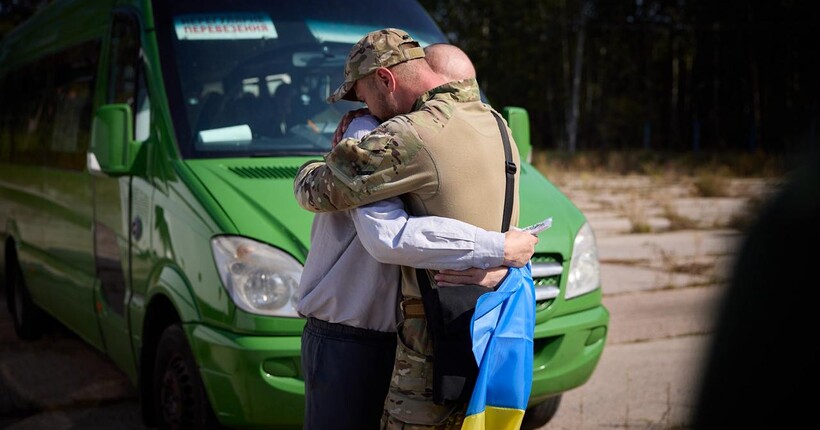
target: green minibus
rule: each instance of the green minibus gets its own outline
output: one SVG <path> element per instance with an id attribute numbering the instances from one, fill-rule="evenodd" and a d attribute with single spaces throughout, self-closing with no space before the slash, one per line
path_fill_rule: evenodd
<path id="1" fill-rule="evenodd" d="M 103 353 L 127 375 L 138 391 L 145 425 L 176 429 L 195 422 L 206 428 L 302 428 L 304 391 L 300 365 L 300 336 L 305 322 L 294 310 L 302 268 L 308 252 L 312 214 L 298 207 L 292 191 L 297 167 L 326 153 L 341 115 L 362 105 L 351 102 L 328 104 L 325 97 L 342 82 L 344 60 L 352 44 L 372 29 L 402 27 L 424 45 L 448 40 L 416 1 L 362 0 L 344 3 L 324 0 L 54 0 L 0 40 L 0 280 L 19 338 L 38 339 L 45 321 L 56 320 Z M 610 313 L 603 307 L 595 235 L 582 212 L 528 162 L 521 163 L 520 224 L 525 226 L 553 216 L 553 227 L 541 234 L 532 263 L 537 296 L 532 390 L 524 428 L 543 426 L 557 411 L 562 394 L 584 384 L 594 372 L 605 345 Z M 527 110 L 511 107 L 503 109 L 523 159 L 531 153 Z"/>

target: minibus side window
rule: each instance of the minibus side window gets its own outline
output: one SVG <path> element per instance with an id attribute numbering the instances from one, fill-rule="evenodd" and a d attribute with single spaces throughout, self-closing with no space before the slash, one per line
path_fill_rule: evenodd
<path id="1" fill-rule="evenodd" d="M 141 53 L 139 23 L 133 15 L 126 13 L 115 13 L 113 20 L 111 36 L 107 103 L 124 103 L 129 105 L 134 113 L 135 139 L 144 141 L 148 136 L 149 105 L 141 59 Z"/>
<path id="2" fill-rule="evenodd" d="M 145 77 L 144 68 L 140 67 L 138 74 L 135 117 L 134 127 L 135 139 L 139 141 L 144 141 L 148 139 L 150 132 L 150 104 Z M 141 61 L 139 65 L 143 65 Z"/>
<path id="3" fill-rule="evenodd" d="M 90 40 L 45 56 L 12 71 L 4 78 L 3 99 L 12 101 L 3 104 L 0 137 L 2 160 L 22 165 L 46 165 L 50 167 L 80 171 L 85 168 L 85 159 L 90 139 L 90 129 L 92 110 L 93 86 L 99 53 L 100 40 Z"/>
<path id="4" fill-rule="evenodd" d="M 54 85 L 47 98 L 48 111 L 53 112 L 52 129 L 48 140 L 47 165 L 57 168 L 81 171 L 86 168 L 86 154 L 90 141 L 90 133 L 92 113 L 92 105 L 95 76 L 100 49 L 98 40 L 93 40 L 61 51 L 48 61 L 49 69 L 60 71 L 54 75 Z"/>
<path id="5" fill-rule="evenodd" d="M 0 103 L 0 162 L 9 162 L 11 159 L 11 123 L 12 105 L 16 105 L 10 95 L 11 93 L 8 76 L 2 76 L 0 79 L 0 100 L 4 100 L 6 103 Z"/>
<path id="6" fill-rule="evenodd" d="M 11 147 L 10 156 L 11 162 L 20 165 L 43 165 L 44 159 L 43 136 L 51 136 L 51 118 L 45 104 L 46 93 L 52 88 L 49 80 L 53 77 L 53 73 L 48 73 L 48 68 L 37 63 L 32 63 L 17 69 L 8 76 L 9 100 L 13 100 L 10 107 L 9 118 Z"/>

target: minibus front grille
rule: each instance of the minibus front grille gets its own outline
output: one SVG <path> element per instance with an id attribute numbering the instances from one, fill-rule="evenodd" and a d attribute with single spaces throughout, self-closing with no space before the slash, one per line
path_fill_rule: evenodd
<path id="1" fill-rule="evenodd" d="M 294 166 L 282 167 L 264 167 L 255 166 L 251 167 L 229 167 L 228 169 L 235 174 L 246 179 L 294 179 L 298 171 L 298 167 Z"/>
<path id="2" fill-rule="evenodd" d="M 563 265 L 559 255 L 551 254 L 535 254 L 531 260 L 532 264 L 532 272 L 534 283 L 537 310 L 542 310 L 549 306 L 560 293 L 560 288 L 561 278 L 563 271 Z"/>

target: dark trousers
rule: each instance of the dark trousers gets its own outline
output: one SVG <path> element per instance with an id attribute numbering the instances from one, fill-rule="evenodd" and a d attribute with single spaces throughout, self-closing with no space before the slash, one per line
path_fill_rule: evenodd
<path id="1" fill-rule="evenodd" d="M 301 355 L 306 397 L 304 430 L 359 430 L 378 429 L 393 368 L 396 346 L 396 333 L 378 332 L 309 318 L 302 335 Z"/>

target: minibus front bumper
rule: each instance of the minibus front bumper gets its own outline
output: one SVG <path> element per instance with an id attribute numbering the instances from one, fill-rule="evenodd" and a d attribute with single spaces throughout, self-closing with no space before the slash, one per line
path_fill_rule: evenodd
<path id="1" fill-rule="evenodd" d="M 602 354 L 605 343 L 609 321 L 609 311 L 602 305 L 583 311 L 555 317 L 536 325 L 534 333 L 533 381 L 529 404 L 532 405 L 540 402 L 547 398 L 583 385 L 592 375 Z"/>
<path id="2" fill-rule="evenodd" d="M 304 383 L 301 377 L 300 352 L 301 336 L 256 336 L 242 335 L 202 325 L 187 325 L 188 332 L 212 406 L 223 425 L 238 428 L 301 429 L 304 411 Z M 591 376 L 603 352 L 609 320 L 609 313 L 603 305 L 583 311 L 556 317 L 537 325 L 534 333 L 533 382 L 529 404 L 533 405 L 547 398 L 583 385 Z"/>
<path id="3" fill-rule="evenodd" d="M 223 425 L 235 428 L 301 429 L 304 415 L 304 383 L 301 378 L 300 351 L 301 336 L 254 336 L 238 334 L 199 324 L 193 324 L 186 327 L 194 354 L 200 367 L 200 372 L 214 411 Z"/>

